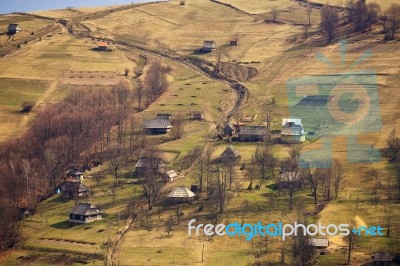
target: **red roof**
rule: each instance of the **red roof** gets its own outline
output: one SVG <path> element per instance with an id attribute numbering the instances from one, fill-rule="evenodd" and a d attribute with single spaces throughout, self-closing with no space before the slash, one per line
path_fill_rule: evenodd
<path id="1" fill-rule="evenodd" d="M 108 46 L 107 42 L 98 42 L 98 47 L 107 47 Z"/>

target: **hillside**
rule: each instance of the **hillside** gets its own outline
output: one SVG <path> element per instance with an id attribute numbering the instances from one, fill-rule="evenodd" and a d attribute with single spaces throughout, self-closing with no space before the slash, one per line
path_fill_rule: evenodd
<path id="1" fill-rule="evenodd" d="M 259 181 L 261 173 L 250 171 L 254 155 L 264 145 L 252 142 L 232 142 L 218 137 L 226 122 L 237 123 L 244 114 L 257 114 L 255 120 L 245 125 L 266 125 L 266 105 L 274 101 L 275 107 L 271 125 L 272 131 L 280 131 L 282 119 L 292 116 L 287 88 L 288 81 L 305 77 L 336 77 L 344 73 L 360 75 L 358 71 L 371 71 L 376 74 L 379 110 L 382 126 L 378 132 L 361 132 L 356 138 L 358 142 L 384 151 L 390 131 L 400 126 L 400 116 L 397 106 L 400 101 L 397 85 L 400 81 L 400 45 L 398 40 L 384 41 L 381 26 L 377 25 L 365 33 L 354 33 L 348 24 L 341 25 L 335 40 L 329 44 L 320 28 L 320 7 L 313 6 L 308 38 L 304 40 L 304 26 L 308 24 L 307 5 L 294 1 L 187 0 L 183 6 L 178 0 L 103 8 L 57 10 L 0 16 L 0 31 L 4 31 L 9 23 L 19 23 L 24 31 L 13 40 L 4 34 L 0 36 L 0 48 L 8 54 L 0 58 L 0 143 L 23 136 L 43 106 L 59 102 L 74 89 L 109 88 L 125 81 L 135 97 L 152 64 L 157 61 L 170 68 L 167 73 L 168 89 L 141 111 L 136 97 L 128 120 L 140 123 L 161 113 L 170 113 L 174 118 L 184 114 L 183 135 L 176 139 L 171 133 L 143 137 L 143 146 L 154 145 L 165 159 L 168 168 L 178 171 L 179 178 L 163 187 L 159 204 L 149 212 L 143 197 L 143 189 L 134 170 L 140 148 L 124 159 L 120 166 L 121 186 L 115 188 L 113 160 L 107 160 L 87 173 L 85 183 L 93 192 L 86 200 L 93 202 L 106 213 L 105 218 L 90 224 L 70 226 L 66 218 L 75 202 L 54 194 L 39 204 L 34 215 L 22 220 L 20 225 L 21 243 L 0 258 L 0 265 L 70 265 L 114 263 L 118 265 L 189 265 L 195 263 L 202 265 L 295 265 L 291 240 L 284 242 L 279 238 L 256 238 L 249 242 L 240 237 L 187 237 L 188 222 L 194 218 L 203 223 L 216 222 L 227 224 L 235 221 L 253 223 L 260 221 L 292 223 L 302 215 L 307 223 L 339 224 L 355 222 L 357 226 L 381 225 L 386 235 L 378 237 L 361 236 L 352 252 L 352 265 L 365 265 L 376 251 L 384 251 L 394 255 L 400 252 L 400 200 L 396 168 L 383 155 L 379 162 L 350 164 L 346 159 L 353 145 L 346 136 L 338 134 L 332 138 L 332 156 L 344 165 L 345 179 L 337 199 L 325 200 L 325 183 L 318 184 L 315 199 L 307 184 L 295 192 L 293 209 L 289 209 L 287 193 L 278 189 L 278 180 L 281 173 L 280 164 L 275 165 L 266 180 Z M 198 182 L 201 169 L 196 159 L 189 163 L 191 154 L 197 146 L 201 151 L 193 156 L 216 160 L 229 144 L 241 153 L 240 162 L 231 167 L 235 177 L 234 185 L 229 189 L 224 211 L 214 215 L 207 192 L 198 193 L 199 198 L 188 204 L 169 204 L 166 195 L 179 185 L 190 187 Z M 342 236 L 329 237 L 330 246 L 324 251 L 319 250 L 311 257 L 312 265 L 342 265 L 346 259 L 347 244 Z M 287 159 L 292 146 L 277 142 L 267 147 L 277 160 Z M 309 135 L 303 145 L 303 152 L 318 149 L 326 142 L 324 137 Z M 214 40 L 219 50 L 208 53 L 198 53 L 205 40 Z M 304 125 L 307 132 L 317 132 L 330 122 L 310 123 Z M 35 102 L 33 112 L 22 115 L 20 104 L 28 100 Z M 111 52 L 100 52 L 95 50 L 99 41 L 108 41 Z M 55 28 L 42 36 L 31 33 L 50 25 Z M 204 120 L 199 122 L 188 118 L 195 112 L 203 112 Z M 273 7 L 278 6 L 277 24 L 271 21 Z M 18 38 L 30 37 L 28 41 L 18 46 Z M 345 53 L 338 41 L 346 39 Z M 238 39 L 238 45 L 228 45 L 232 39 Z M 390 5 L 388 1 L 382 1 L 383 9 Z M 259 183 L 260 189 L 246 189 Z M 300 97 L 312 90 L 306 87 Z M 368 58 L 362 57 L 367 50 L 371 52 Z M 216 65 L 220 65 L 220 71 L 215 71 Z M 211 167 L 218 167 L 214 161 Z M 177 217 L 177 211 L 184 213 Z"/>

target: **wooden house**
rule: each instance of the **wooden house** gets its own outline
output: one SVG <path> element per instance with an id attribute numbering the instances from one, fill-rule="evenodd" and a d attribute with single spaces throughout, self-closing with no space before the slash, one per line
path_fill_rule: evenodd
<path id="1" fill-rule="evenodd" d="M 154 119 L 149 119 L 145 120 L 143 124 L 144 126 L 145 131 L 150 134 L 164 134 L 168 133 L 171 129 L 172 128 L 171 121 L 168 119 L 161 119 L 158 118 Z"/>
<path id="2" fill-rule="evenodd" d="M 11 35 L 14 34 L 19 33 L 21 30 L 20 26 L 18 25 L 20 24 L 16 24 L 12 23 L 13 24 L 9 24 L 7 33 Z"/>
<path id="3" fill-rule="evenodd" d="M 195 197 L 195 195 L 192 191 L 187 188 L 183 186 L 179 186 L 176 188 L 171 192 L 167 195 L 167 198 L 179 200 L 188 200 Z"/>
<path id="4" fill-rule="evenodd" d="M 66 182 L 61 188 L 63 195 L 64 198 L 71 198 L 84 197 L 90 195 L 90 189 L 82 183 Z"/>
<path id="5" fill-rule="evenodd" d="M 238 44 L 238 40 L 236 39 L 233 39 L 229 40 L 229 45 L 233 46 L 237 46 Z"/>
<path id="6" fill-rule="evenodd" d="M 226 161 L 233 162 L 237 161 L 240 157 L 240 153 L 236 150 L 234 148 L 231 144 L 230 146 L 228 146 L 220 156 L 221 161 Z"/>
<path id="7" fill-rule="evenodd" d="M 108 43 L 103 41 L 104 42 L 98 42 L 97 46 L 97 50 L 102 51 L 107 51 L 108 49 Z"/>
<path id="8" fill-rule="evenodd" d="M 84 179 L 84 173 L 76 170 L 69 170 L 66 175 L 65 181 L 68 182 L 74 182 L 81 183 Z"/>
<path id="9" fill-rule="evenodd" d="M 224 135 L 230 137 L 234 136 L 233 135 L 236 131 L 235 127 L 232 125 L 228 123 L 228 125 L 227 123 L 223 129 Z"/>
<path id="10" fill-rule="evenodd" d="M 216 49 L 217 47 L 215 42 L 211 40 L 207 40 L 203 42 L 203 45 L 201 49 L 202 52 L 210 52 Z"/>
<path id="11" fill-rule="evenodd" d="M 165 163 L 162 159 L 158 158 L 142 157 L 140 157 L 135 166 L 135 170 L 138 175 L 155 174 L 153 173 L 164 174 L 166 171 L 166 167 Z"/>
<path id="12" fill-rule="evenodd" d="M 372 254 L 372 259 L 373 265 L 382 266 L 391 265 L 392 260 L 390 254 L 389 254 L 385 252 L 378 252 L 373 255 Z"/>
<path id="13" fill-rule="evenodd" d="M 238 139 L 239 141 L 246 142 L 253 142 L 262 141 L 265 139 L 266 133 L 266 127 L 264 126 L 240 126 L 239 128 Z"/>
<path id="14" fill-rule="evenodd" d="M 284 143 L 290 143 L 288 144 L 297 143 L 301 143 L 305 141 L 305 136 L 306 134 L 303 128 L 303 126 L 301 122 L 301 119 L 283 119 L 282 123 L 281 138 L 281 142 Z"/>
<path id="15" fill-rule="evenodd" d="M 164 182 L 171 182 L 175 181 L 178 177 L 177 173 L 173 170 L 169 170 L 171 171 L 167 171 L 163 174 L 162 178 Z"/>
<path id="16" fill-rule="evenodd" d="M 79 203 L 72 209 L 69 215 L 69 222 L 74 223 L 86 223 L 101 219 L 102 219 L 102 214 L 104 213 L 95 206 L 95 205 L 88 203 Z"/>

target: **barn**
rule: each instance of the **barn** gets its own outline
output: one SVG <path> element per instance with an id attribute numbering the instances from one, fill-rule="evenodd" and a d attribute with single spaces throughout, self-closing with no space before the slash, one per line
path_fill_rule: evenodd
<path id="1" fill-rule="evenodd" d="M 207 40 L 203 42 L 203 45 L 201 49 L 202 52 L 210 52 L 216 49 L 217 47 L 215 41 L 209 40 Z"/>
<path id="2" fill-rule="evenodd" d="M 148 134 L 164 134 L 168 133 L 171 129 L 172 127 L 171 123 L 169 119 L 164 119 L 157 118 L 153 119 L 148 119 L 144 121 L 144 128 Z"/>
<path id="3" fill-rule="evenodd" d="M 21 30 L 21 29 L 19 25 L 20 24 L 11 23 L 13 24 L 9 24 L 8 29 L 8 34 L 12 35 L 13 34 L 19 33 Z"/>
<path id="4" fill-rule="evenodd" d="M 267 132 L 265 126 L 239 126 L 238 140 L 244 142 L 252 142 L 263 141 L 265 138 Z"/>
<path id="5" fill-rule="evenodd" d="M 90 203 L 79 203 L 72 209 L 69 215 L 69 222 L 74 223 L 88 223 L 97 220 L 102 219 L 102 214 L 104 213 L 100 210 L 94 205 Z"/>
<path id="6" fill-rule="evenodd" d="M 282 123 L 281 138 L 281 142 L 283 143 L 287 143 L 291 144 L 296 143 L 301 143 L 305 141 L 305 136 L 306 134 L 303 128 L 302 124 L 301 119 L 283 119 Z"/>

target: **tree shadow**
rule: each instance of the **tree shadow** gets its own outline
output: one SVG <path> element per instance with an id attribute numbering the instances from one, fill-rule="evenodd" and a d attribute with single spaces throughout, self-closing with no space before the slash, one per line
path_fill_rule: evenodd
<path id="1" fill-rule="evenodd" d="M 79 224 L 75 224 L 71 223 L 67 220 L 65 221 L 59 222 L 51 225 L 51 227 L 59 229 L 69 229 L 78 225 Z"/>

